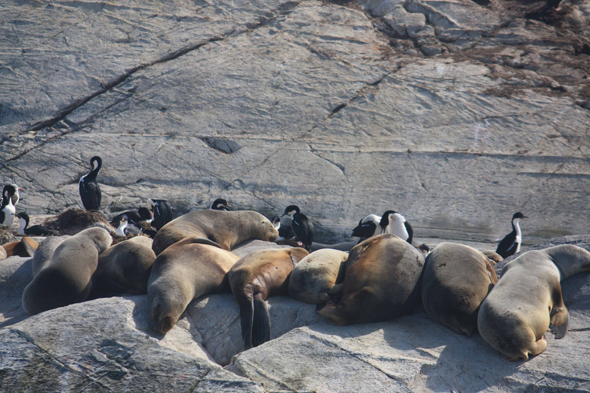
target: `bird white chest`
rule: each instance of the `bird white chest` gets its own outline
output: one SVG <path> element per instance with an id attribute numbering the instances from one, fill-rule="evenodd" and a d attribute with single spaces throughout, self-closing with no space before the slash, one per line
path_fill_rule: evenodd
<path id="1" fill-rule="evenodd" d="M 393 234 L 399 237 L 403 240 L 406 240 L 410 237 L 404 224 L 405 222 L 405 218 L 397 213 L 390 216 L 390 221 L 388 226 L 385 232 Z"/>

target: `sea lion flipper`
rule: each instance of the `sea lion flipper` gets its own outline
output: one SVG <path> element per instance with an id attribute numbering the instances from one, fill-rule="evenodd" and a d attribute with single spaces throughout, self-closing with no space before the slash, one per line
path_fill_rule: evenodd
<path id="1" fill-rule="evenodd" d="M 266 342 L 270 340 L 271 332 L 271 326 L 270 317 L 267 304 L 262 298 L 255 296 L 254 299 L 254 315 L 252 327 L 252 345 L 255 347 Z"/>
<path id="2" fill-rule="evenodd" d="M 551 332 L 555 335 L 555 339 L 560 339 L 564 337 L 567 333 L 569 322 L 569 314 L 565 308 L 559 309 L 552 317 L 550 327 Z M 559 325 L 555 324 L 559 322 Z"/>
<path id="3" fill-rule="evenodd" d="M 254 310 L 254 306 L 251 298 L 246 302 L 240 302 L 240 314 L 242 334 L 244 345 L 245 350 L 252 348 L 252 336 L 253 326 Z"/>

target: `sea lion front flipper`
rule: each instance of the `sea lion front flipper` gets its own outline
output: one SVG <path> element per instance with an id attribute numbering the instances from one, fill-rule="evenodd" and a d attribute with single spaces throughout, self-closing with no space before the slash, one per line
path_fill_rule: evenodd
<path id="1" fill-rule="evenodd" d="M 255 347 L 264 343 L 270 340 L 271 334 L 271 324 L 269 312 L 268 307 L 264 299 L 258 296 L 254 296 L 254 315 L 252 327 L 252 331 L 251 335 L 252 345 Z"/>
<path id="2" fill-rule="evenodd" d="M 551 323 L 549 327 L 551 331 L 554 335 L 555 339 L 559 339 L 564 338 L 566 334 L 568 329 L 569 321 L 569 314 L 566 308 L 564 307 L 558 310 L 551 318 Z"/>

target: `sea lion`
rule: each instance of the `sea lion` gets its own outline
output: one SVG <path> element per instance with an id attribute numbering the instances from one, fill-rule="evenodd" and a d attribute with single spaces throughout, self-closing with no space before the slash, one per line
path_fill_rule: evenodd
<path id="1" fill-rule="evenodd" d="M 163 334 L 170 330 L 176 323 L 190 302 L 200 296 L 212 293 L 226 292 L 230 290 L 226 274 L 239 258 L 234 254 L 221 248 L 215 243 L 209 240 L 195 236 L 190 236 L 172 245 L 159 255 L 154 262 L 148 283 L 148 301 L 150 309 L 150 323 L 155 332 Z"/>
<path id="2" fill-rule="evenodd" d="M 49 264 L 52 258 L 55 251 L 60 244 L 70 236 L 50 236 L 45 239 L 40 243 L 32 259 L 32 276 L 35 277 L 39 272 L 42 268 Z"/>
<path id="3" fill-rule="evenodd" d="M 498 282 L 481 305 L 478 318 L 478 327 L 481 337 L 508 359 L 514 361 L 520 358 L 528 360 L 529 356 L 535 356 L 543 352 L 547 345 L 544 335 L 549 326 L 557 339 L 564 337 L 567 331 L 569 317 L 568 312 L 563 302 L 560 281 L 578 273 L 590 270 L 590 252 L 573 245 L 561 245 L 538 251 L 528 251 L 506 264 Z"/>
<path id="4" fill-rule="evenodd" d="M 110 246 L 112 239 L 108 232 L 102 228 L 89 228 L 65 240 L 56 248 L 51 260 L 44 268 L 42 268 L 25 289 L 22 298 L 22 306 L 28 313 L 33 314 L 86 300 L 91 288 L 91 279 L 97 267 L 99 254 Z"/>
<path id="5" fill-rule="evenodd" d="M 407 242 L 392 234 L 382 234 L 365 240 L 357 245 L 350 251 L 346 264 L 346 272 L 342 288 L 342 295 L 340 300 L 337 304 L 330 300 L 324 307 L 317 311 L 321 315 L 330 319 L 337 325 L 374 322 L 390 319 L 406 313 L 410 313 L 420 300 L 419 279 L 424 263 L 424 259 L 421 252 Z"/>
<path id="6" fill-rule="evenodd" d="M 189 236 L 195 236 L 212 240 L 220 245 L 224 250 L 229 251 L 236 245 L 250 239 L 258 239 L 268 241 L 274 241 L 278 236 L 278 232 L 266 217 L 254 211 L 226 211 L 206 209 L 189 213 L 174 219 L 159 230 L 154 238 L 152 247 L 157 256 L 172 244 Z"/>
<path id="7" fill-rule="evenodd" d="M 344 280 L 345 264 L 349 253 L 333 249 L 321 249 L 310 254 L 301 260 L 294 268 L 289 280 L 289 296 L 297 300 L 310 304 L 324 304 L 330 299 L 329 296 L 336 284 L 340 283 Z"/>
<path id="8" fill-rule="evenodd" d="M 477 328 L 477 316 L 481 303 L 498 280 L 492 265 L 487 257 L 479 251 L 471 247 L 460 244 L 444 242 L 436 246 L 426 259 L 423 274 L 421 287 L 422 303 L 427 314 L 432 318 L 443 325 L 460 334 L 471 336 Z"/>
<path id="9" fill-rule="evenodd" d="M 492 265 L 494 265 L 503 261 L 504 259 L 502 256 L 493 251 L 491 251 L 485 250 L 487 251 L 482 251 L 482 252 L 488 259 Z"/>
<path id="10" fill-rule="evenodd" d="M 121 242 L 109 248 L 100 254 L 97 269 L 93 277 L 93 289 L 90 297 L 93 298 L 125 293 L 134 295 L 147 294 L 147 286 L 152 266 L 156 258 L 155 254 L 151 248 L 152 244 L 152 239 L 144 236 L 137 236 Z"/>
<path id="11" fill-rule="evenodd" d="M 297 263 L 309 254 L 305 249 L 297 248 L 272 249 L 255 251 L 245 256 L 235 263 L 228 273 L 229 284 L 240 308 L 242 334 L 245 350 L 257 346 L 269 340 L 271 335 L 270 318 L 267 305 L 265 301 L 269 296 L 288 295 L 289 275 Z"/>
<path id="12" fill-rule="evenodd" d="M 12 242 L 2 245 L 2 247 L 6 252 L 7 256 L 32 257 L 39 246 L 39 243 L 31 238 L 26 236 L 24 236 L 21 240 Z"/>

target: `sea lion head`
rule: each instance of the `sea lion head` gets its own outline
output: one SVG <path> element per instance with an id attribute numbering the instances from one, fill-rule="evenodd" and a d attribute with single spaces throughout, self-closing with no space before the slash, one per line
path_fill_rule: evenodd
<path id="1" fill-rule="evenodd" d="M 99 254 L 108 248 L 109 248 L 112 242 L 112 238 L 108 232 L 104 228 L 96 227 L 91 227 L 80 232 L 75 236 L 85 236 L 91 240 L 96 246 Z"/>
<path id="2" fill-rule="evenodd" d="M 150 306 L 150 323 L 153 330 L 160 334 L 165 334 L 175 325 L 184 311 L 182 308 L 182 302 L 175 301 L 175 299 L 185 297 L 179 292 L 181 292 L 180 288 L 174 287 L 167 287 L 164 295 L 159 288 L 150 287 L 148 291 L 148 299 Z"/>

